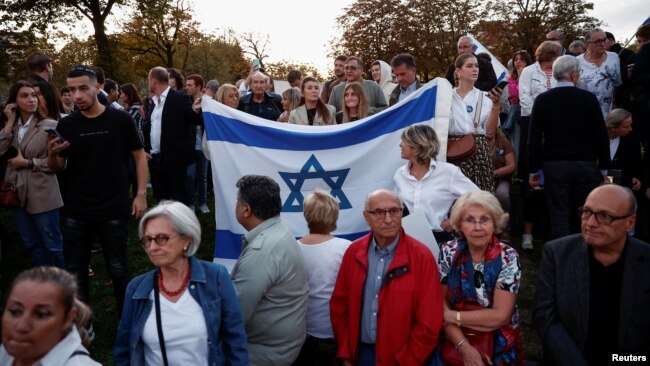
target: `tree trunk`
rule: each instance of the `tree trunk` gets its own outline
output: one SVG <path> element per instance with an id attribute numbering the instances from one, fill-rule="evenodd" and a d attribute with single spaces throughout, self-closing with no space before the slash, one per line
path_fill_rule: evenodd
<path id="1" fill-rule="evenodd" d="M 103 19 L 100 17 L 95 17 L 92 21 L 95 33 L 94 33 L 97 49 L 98 55 L 97 66 L 101 67 L 104 71 L 107 77 L 113 75 L 113 67 L 112 56 L 110 50 L 108 38 L 105 32 L 105 27 Z"/>

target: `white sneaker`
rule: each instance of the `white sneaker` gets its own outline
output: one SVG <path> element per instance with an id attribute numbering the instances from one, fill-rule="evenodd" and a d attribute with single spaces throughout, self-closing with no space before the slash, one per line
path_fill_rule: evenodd
<path id="1" fill-rule="evenodd" d="M 204 214 L 206 214 L 210 212 L 210 211 L 207 205 L 205 204 L 199 206 L 199 211 Z"/>
<path id="2" fill-rule="evenodd" d="M 523 234 L 522 237 L 522 248 L 525 250 L 533 250 L 533 236 L 529 234 Z"/>

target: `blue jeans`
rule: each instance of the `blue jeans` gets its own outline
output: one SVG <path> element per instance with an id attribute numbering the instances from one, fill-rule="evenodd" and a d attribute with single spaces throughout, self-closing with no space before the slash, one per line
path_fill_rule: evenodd
<path id="1" fill-rule="evenodd" d="M 186 178 L 186 188 L 187 200 L 186 204 L 189 206 L 193 206 L 197 200 L 196 196 L 198 191 L 198 206 L 205 205 L 207 202 L 206 198 L 207 194 L 207 160 L 202 150 L 195 150 L 195 163 L 188 166 Z"/>
<path id="2" fill-rule="evenodd" d="M 126 288 L 130 278 L 127 265 L 127 231 L 128 219 L 102 220 L 81 219 L 66 217 L 64 221 L 65 244 L 64 249 L 66 261 L 66 269 L 77 277 L 79 288 L 79 296 L 82 301 L 90 304 L 90 293 L 88 275 L 88 266 L 90 262 L 91 250 L 96 237 L 101 245 L 106 268 L 112 280 L 115 299 L 119 318 L 121 314 Z"/>
<path id="3" fill-rule="evenodd" d="M 13 215 L 22 241 L 30 255 L 34 266 L 54 266 L 64 268 L 63 239 L 60 229 L 59 218 L 59 209 L 56 209 L 36 214 L 29 214 L 22 207 L 13 208 Z"/>

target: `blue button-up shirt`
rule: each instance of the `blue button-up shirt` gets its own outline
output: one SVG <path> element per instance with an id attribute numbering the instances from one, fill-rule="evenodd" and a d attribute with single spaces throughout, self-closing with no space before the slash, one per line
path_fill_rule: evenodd
<path id="1" fill-rule="evenodd" d="M 404 90 L 400 88 L 400 94 L 398 100 L 399 101 L 403 100 L 411 94 L 415 92 L 417 89 L 416 90 L 417 81 L 415 81 L 409 85 L 406 90 Z"/>
<path id="2" fill-rule="evenodd" d="M 373 235 L 368 252 L 368 271 L 364 291 L 361 325 L 361 342 L 375 345 L 377 333 L 378 297 L 382 283 L 391 262 L 394 257 L 397 244 L 399 240 L 399 234 L 392 243 L 387 247 L 383 249 L 377 246 Z"/>

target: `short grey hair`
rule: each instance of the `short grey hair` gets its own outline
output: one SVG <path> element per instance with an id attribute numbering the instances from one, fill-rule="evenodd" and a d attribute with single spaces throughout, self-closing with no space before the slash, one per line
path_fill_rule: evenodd
<path id="1" fill-rule="evenodd" d="M 607 128 L 618 128 L 622 123 L 625 120 L 631 116 L 630 112 L 622 108 L 615 108 L 608 113 L 605 119 L 605 123 Z"/>
<path id="2" fill-rule="evenodd" d="M 564 55 L 557 58 L 553 64 L 552 70 L 553 76 L 558 81 L 568 81 L 573 73 L 580 71 L 580 64 L 577 58 L 573 56 L 569 55 Z"/>
<path id="3" fill-rule="evenodd" d="M 591 36 L 595 33 L 600 32 L 604 33 L 604 30 L 600 28 L 594 28 L 586 32 L 584 37 L 587 42 L 591 40 Z"/>
<path id="4" fill-rule="evenodd" d="M 575 47 L 579 47 L 583 49 L 585 49 L 585 43 L 581 40 L 573 40 L 569 46 L 569 48 Z"/>
<path id="5" fill-rule="evenodd" d="M 474 44 L 473 39 L 468 36 L 462 36 L 458 39 L 457 43 L 459 43 L 464 40 L 465 40 L 469 41 L 473 46 Z"/>
<path id="6" fill-rule="evenodd" d="M 191 241 L 187 249 L 184 254 L 187 257 L 193 256 L 197 251 L 200 245 L 201 235 L 201 225 L 195 213 L 188 207 L 180 202 L 172 201 L 161 201 L 158 205 L 149 210 L 141 219 L 138 228 L 139 239 L 142 240 L 144 234 L 144 230 L 148 222 L 155 218 L 163 217 L 169 220 L 174 230 L 179 234 L 190 237 Z"/>

